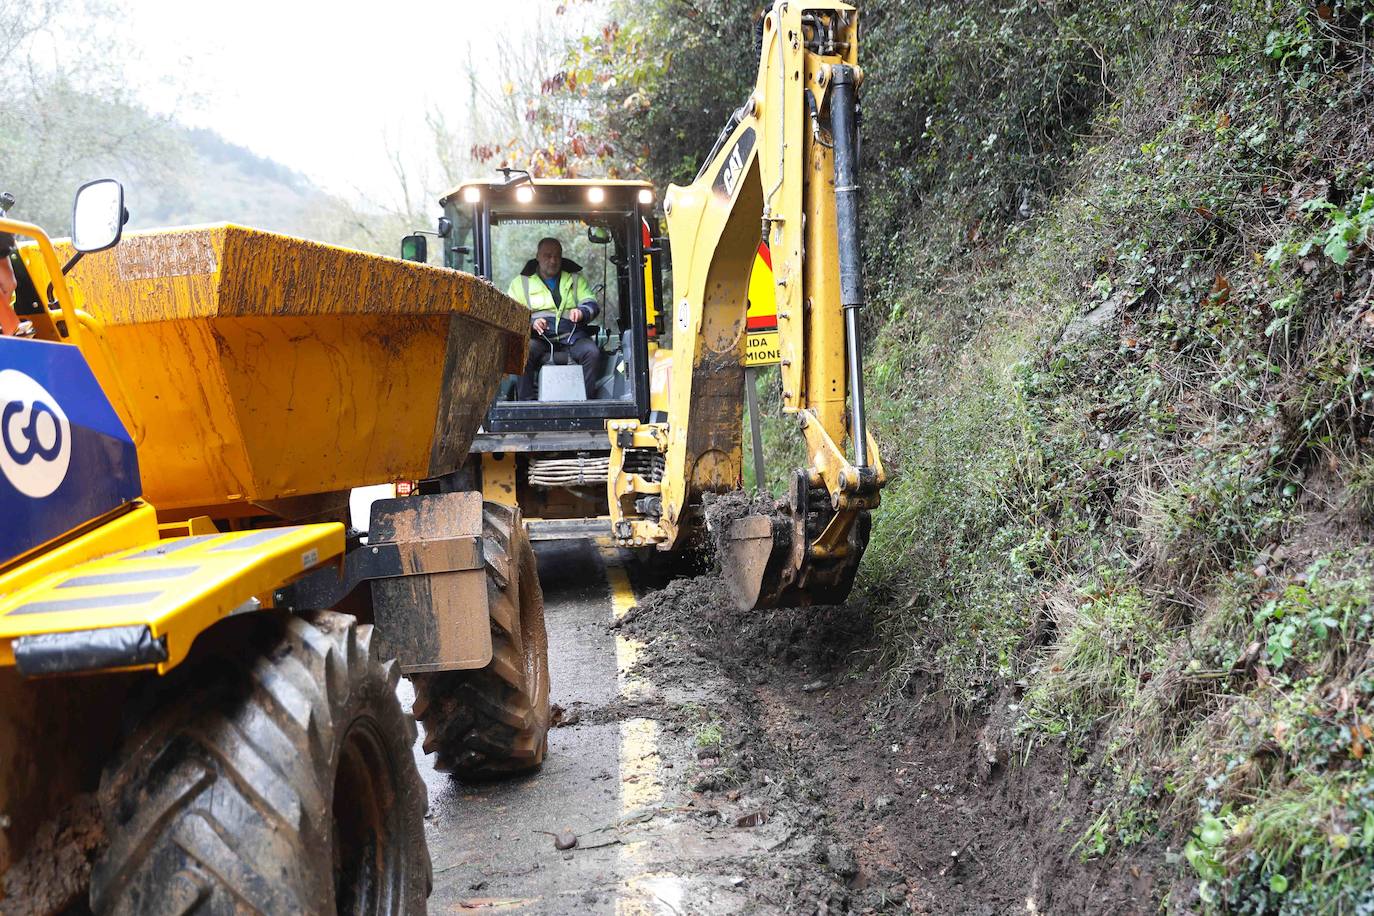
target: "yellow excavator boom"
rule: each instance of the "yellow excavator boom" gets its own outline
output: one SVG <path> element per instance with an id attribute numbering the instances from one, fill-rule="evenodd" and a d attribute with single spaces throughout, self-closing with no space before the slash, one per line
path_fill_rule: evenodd
<path id="1" fill-rule="evenodd" d="M 676 549 L 699 519 L 694 516 L 704 494 L 737 489 L 741 477 L 744 340 L 750 274 L 760 237 L 771 249 L 779 333 L 782 411 L 797 422 L 805 439 L 809 464 L 794 473 L 786 514 L 747 514 L 719 533 L 723 565 L 741 607 L 838 601 L 848 592 L 867 539 L 868 511 L 876 506 L 885 477 L 877 446 L 865 425 L 858 315 L 863 302 L 857 216 L 856 94 L 863 75 L 858 66 L 858 13 L 839 0 L 804 2 L 778 2 L 764 18 L 758 78 L 751 95 L 726 126 L 710 157 L 691 185 L 670 187 L 664 205 L 674 256 L 672 383 L 667 423 L 610 422 L 612 523 L 629 539 Z M 666 454 L 662 484 L 652 488 L 624 471 L 624 450 L 658 445 Z M 660 497 L 658 518 L 635 518 L 634 508 L 646 494 Z"/>

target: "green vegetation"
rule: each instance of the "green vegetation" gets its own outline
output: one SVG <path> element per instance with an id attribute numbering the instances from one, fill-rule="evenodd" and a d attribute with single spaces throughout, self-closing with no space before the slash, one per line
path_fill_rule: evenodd
<path id="1" fill-rule="evenodd" d="M 1019 685 L 1022 745 L 1062 744 L 1079 774 L 1097 784 L 1101 815 L 1079 841 L 1084 856 L 1109 855 L 1153 836 L 1184 850 L 1177 879 L 1196 882 L 1203 908 L 1248 912 L 1354 912 L 1371 905 L 1374 824 L 1366 750 L 1374 660 L 1369 653 L 1371 360 L 1371 146 L 1349 126 L 1368 117 L 1369 7 L 1237 3 L 1137 6 L 1128 18 L 1083 6 L 1066 19 L 1029 4 L 1000 4 L 999 15 L 934 9 L 906 27 L 944 32 L 934 49 L 963 49 L 915 79 L 932 125 L 957 124 L 892 151 L 872 226 L 889 247 L 870 268 L 891 303 L 872 373 L 895 481 L 885 494 L 867 567 L 867 587 L 903 609 L 884 620 L 893 691 L 918 669 L 938 675 L 953 709 L 971 714 L 1009 684 Z M 960 80 L 958 60 L 1002 60 L 1009 82 Z M 1079 121 L 1069 109 L 1041 122 L 1063 80 L 1078 88 Z M 897 221 L 910 196 L 892 191 L 904 181 L 924 204 L 907 227 Z"/>

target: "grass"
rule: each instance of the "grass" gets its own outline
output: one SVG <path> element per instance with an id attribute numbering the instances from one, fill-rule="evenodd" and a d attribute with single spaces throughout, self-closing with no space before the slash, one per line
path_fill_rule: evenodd
<path id="1" fill-rule="evenodd" d="M 693 737 L 693 743 L 698 748 L 715 748 L 720 746 L 723 740 L 723 734 L 719 723 L 712 721 L 700 723 L 696 728 Z"/>
<path id="2" fill-rule="evenodd" d="M 805 465 L 805 447 L 798 427 L 781 413 L 781 375 L 776 365 L 758 369 L 756 385 L 758 389 L 765 471 L 766 477 L 761 486 L 775 497 L 786 497 L 790 483 L 789 476 L 793 469 Z M 753 492 L 761 488 L 756 476 L 749 414 L 746 406 L 743 428 L 743 481 L 746 492 Z"/>

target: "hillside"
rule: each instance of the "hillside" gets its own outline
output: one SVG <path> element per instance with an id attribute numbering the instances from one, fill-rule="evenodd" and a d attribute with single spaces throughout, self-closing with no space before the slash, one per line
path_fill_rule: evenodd
<path id="1" fill-rule="evenodd" d="M 16 194 L 15 216 L 38 223 L 59 236 L 69 231 L 71 196 L 81 183 L 94 177 L 115 177 L 124 184 L 132 229 L 226 221 L 391 254 L 414 221 L 370 201 L 351 201 L 317 187 L 307 176 L 234 143 L 211 130 L 188 127 L 171 117 L 156 116 L 127 99 L 85 91 L 57 79 L 24 95 L 0 114 L 0 188 Z M 428 222 L 428 217 L 420 214 L 413 219 Z"/>
<path id="2" fill-rule="evenodd" d="M 314 185 L 307 177 L 233 143 L 207 129 L 172 128 L 184 151 L 184 166 L 170 183 L 141 174 L 136 166 L 124 176 L 131 203 L 131 224 L 136 228 L 214 221 L 227 221 L 296 234 L 309 226 L 313 215 L 332 201 L 329 194 Z"/>
<path id="3" fill-rule="evenodd" d="M 873 372 L 896 473 L 870 554 L 867 588 L 903 609 L 882 619 L 889 688 L 897 697 L 923 672 L 952 714 L 1005 722 L 995 739 L 998 761 L 1062 751 L 1067 773 L 1092 787 L 1094 820 L 1072 824 L 1083 859 L 1129 855 L 1137 845 L 1172 864 L 1170 902 L 1246 912 L 1354 912 L 1373 903 L 1374 785 L 1365 754 L 1373 676 L 1370 551 L 1374 327 L 1368 242 L 1374 218 L 1369 7 L 1236 2 L 1209 6 L 1141 5 L 1129 13 L 1081 6 L 1072 12 L 1005 4 L 992 17 L 940 6 L 889 27 L 927 44 L 916 80 L 885 84 L 927 100 L 926 131 L 911 150 L 877 149 L 883 179 L 870 198 L 870 238 L 892 239 L 892 261 L 872 260 L 877 300 L 890 303 Z M 918 203 L 915 220 L 904 225 L 903 204 Z M 980 80 L 947 79 L 976 66 Z"/>

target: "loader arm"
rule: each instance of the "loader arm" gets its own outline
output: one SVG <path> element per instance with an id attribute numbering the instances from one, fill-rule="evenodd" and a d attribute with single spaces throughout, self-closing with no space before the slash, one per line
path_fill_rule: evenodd
<path id="1" fill-rule="evenodd" d="M 724 569 L 741 607 L 835 601 L 847 594 L 867 539 L 867 516 L 885 479 L 877 448 L 865 426 L 858 310 L 863 304 L 858 235 L 856 170 L 857 11 L 837 0 L 778 2 L 764 18 L 758 80 L 747 102 L 733 115 L 693 184 L 669 188 L 664 207 L 674 258 L 673 362 L 667 423 L 610 422 L 612 443 L 611 506 L 616 536 L 678 550 L 699 519 L 703 494 L 737 489 L 741 478 L 744 339 L 750 273 L 760 237 L 771 249 L 779 334 L 783 412 L 797 421 L 806 442 L 808 465 L 794 470 L 786 514 L 745 516 L 718 534 Z M 665 471 L 656 492 L 624 470 L 629 451 L 656 446 L 665 454 Z"/>

